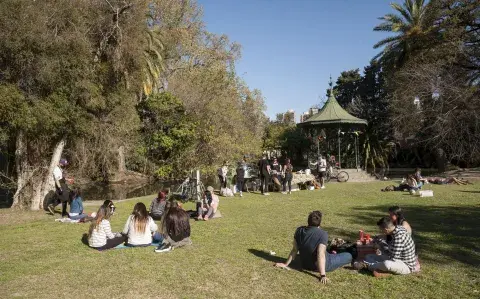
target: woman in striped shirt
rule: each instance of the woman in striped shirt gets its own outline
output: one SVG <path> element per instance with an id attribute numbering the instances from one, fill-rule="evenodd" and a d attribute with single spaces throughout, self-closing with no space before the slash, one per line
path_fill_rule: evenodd
<path id="1" fill-rule="evenodd" d="M 100 250 L 110 249 L 115 247 L 125 242 L 126 241 L 126 237 L 119 233 L 116 234 L 112 233 L 109 219 L 111 215 L 110 213 L 110 209 L 102 205 L 99 209 L 95 218 L 93 222 L 90 227 L 88 235 L 88 242 L 90 247 Z"/>

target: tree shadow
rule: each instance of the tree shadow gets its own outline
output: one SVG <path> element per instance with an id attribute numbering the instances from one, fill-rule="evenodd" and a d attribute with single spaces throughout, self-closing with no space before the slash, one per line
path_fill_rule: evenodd
<path id="1" fill-rule="evenodd" d="M 469 193 L 480 193 L 480 191 L 473 191 L 461 190 L 458 192 Z"/>
<path id="2" fill-rule="evenodd" d="M 406 218 L 413 230 L 413 238 L 416 244 L 417 251 L 421 259 L 428 260 L 434 263 L 445 263 L 445 258 L 455 260 L 459 262 L 477 267 L 480 266 L 480 231 L 478 228 L 478 219 L 480 219 L 480 205 L 456 207 L 448 206 L 412 206 L 407 204 L 402 207 Z M 362 225 L 368 227 L 375 226 L 376 221 L 381 217 L 387 214 L 389 205 L 380 205 L 372 207 L 353 207 L 350 213 L 341 215 L 341 217 L 351 218 L 350 222 Z"/>
<path id="3" fill-rule="evenodd" d="M 286 262 L 286 258 L 282 258 L 277 256 L 271 256 L 269 252 L 261 251 L 263 250 L 252 249 L 248 249 L 249 252 L 258 257 L 270 262 L 275 263 L 279 263 Z M 300 262 L 299 256 L 297 256 L 297 258 L 288 266 L 292 269 L 309 275 L 318 278 L 315 274 L 309 271 L 302 269 Z"/>

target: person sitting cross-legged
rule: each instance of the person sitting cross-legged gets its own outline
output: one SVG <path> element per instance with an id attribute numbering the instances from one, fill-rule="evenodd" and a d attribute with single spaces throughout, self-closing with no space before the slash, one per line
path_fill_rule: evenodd
<path id="1" fill-rule="evenodd" d="M 215 192 L 214 191 L 213 187 L 209 186 L 208 186 L 203 197 L 202 201 L 197 203 L 197 219 L 200 220 L 204 219 L 203 220 L 207 221 L 213 217 L 217 211 L 219 203 L 219 199 L 217 195 L 213 193 Z"/>
<path id="2" fill-rule="evenodd" d="M 366 256 L 364 262 L 354 262 L 354 268 L 358 270 L 363 269 L 367 269 L 373 272 L 374 276 L 381 277 L 388 273 L 399 274 L 410 274 L 415 268 L 416 264 L 415 245 L 408 231 L 401 225 L 396 226 L 390 217 L 387 216 L 380 219 L 377 224 L 383 234 L 392 236 L 392 242 L 389 254 L 375 255 L 377 254 L 370 254 Z"/>
<path id="3" fill-rule="evenodd" d="M 327 232 L 320 228 L 322 217 L 322 213 L 319 211 L 312 211 L 308 217 L 308 226 L 298 227 L 294 235 L 293 247 L 286 262 L 287 263 L 276 263 L 275 266 L 283 268 L 288 266 L 296 256 L 299 251 L 303 268 L 307 270 L 318 271 L 320 275 L 319 280 L 324 284 L 328 282 L 326 275 L 326 272 L 330 272 L 344 265 L 350 264 L 352 260 L 352 255 L 347 252 L 336 254 L 329 254 L 326 250 L 328 240 L 328 236 Z"/>

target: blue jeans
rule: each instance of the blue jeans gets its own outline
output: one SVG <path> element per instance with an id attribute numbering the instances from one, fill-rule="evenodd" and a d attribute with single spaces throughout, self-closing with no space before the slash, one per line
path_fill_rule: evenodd
<path id="1" fill-rule="evenodd" d="M 80 215 L 70 216 L 69 217 L 70 219 L 75 220 L 80 220 L 88 216 L 86 215 L 88 214 L 78 214 Z"/>
<path id="2" fill-rule="evenodd" d="M 352 260 L 352 256 L 351 254 L 347 252 L 342 252 L 344 253 L 332 254 L 327 253 L 326 269 L 325 270 L 326 272 L 330 272 L 334 270 L 347 264 L 350 264 Z"/>

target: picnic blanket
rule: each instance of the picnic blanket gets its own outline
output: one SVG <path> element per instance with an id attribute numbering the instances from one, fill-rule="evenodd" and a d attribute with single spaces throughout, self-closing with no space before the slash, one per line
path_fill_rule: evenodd
<path id="1" fill-rule="evenodd" d="M 303 183 L 308 182 L 315 180 L 315 176 L 311 174 L 302 174 L 294 173 L 293 176 L 292 181 L 292 185 L 295 184 Z"/>

